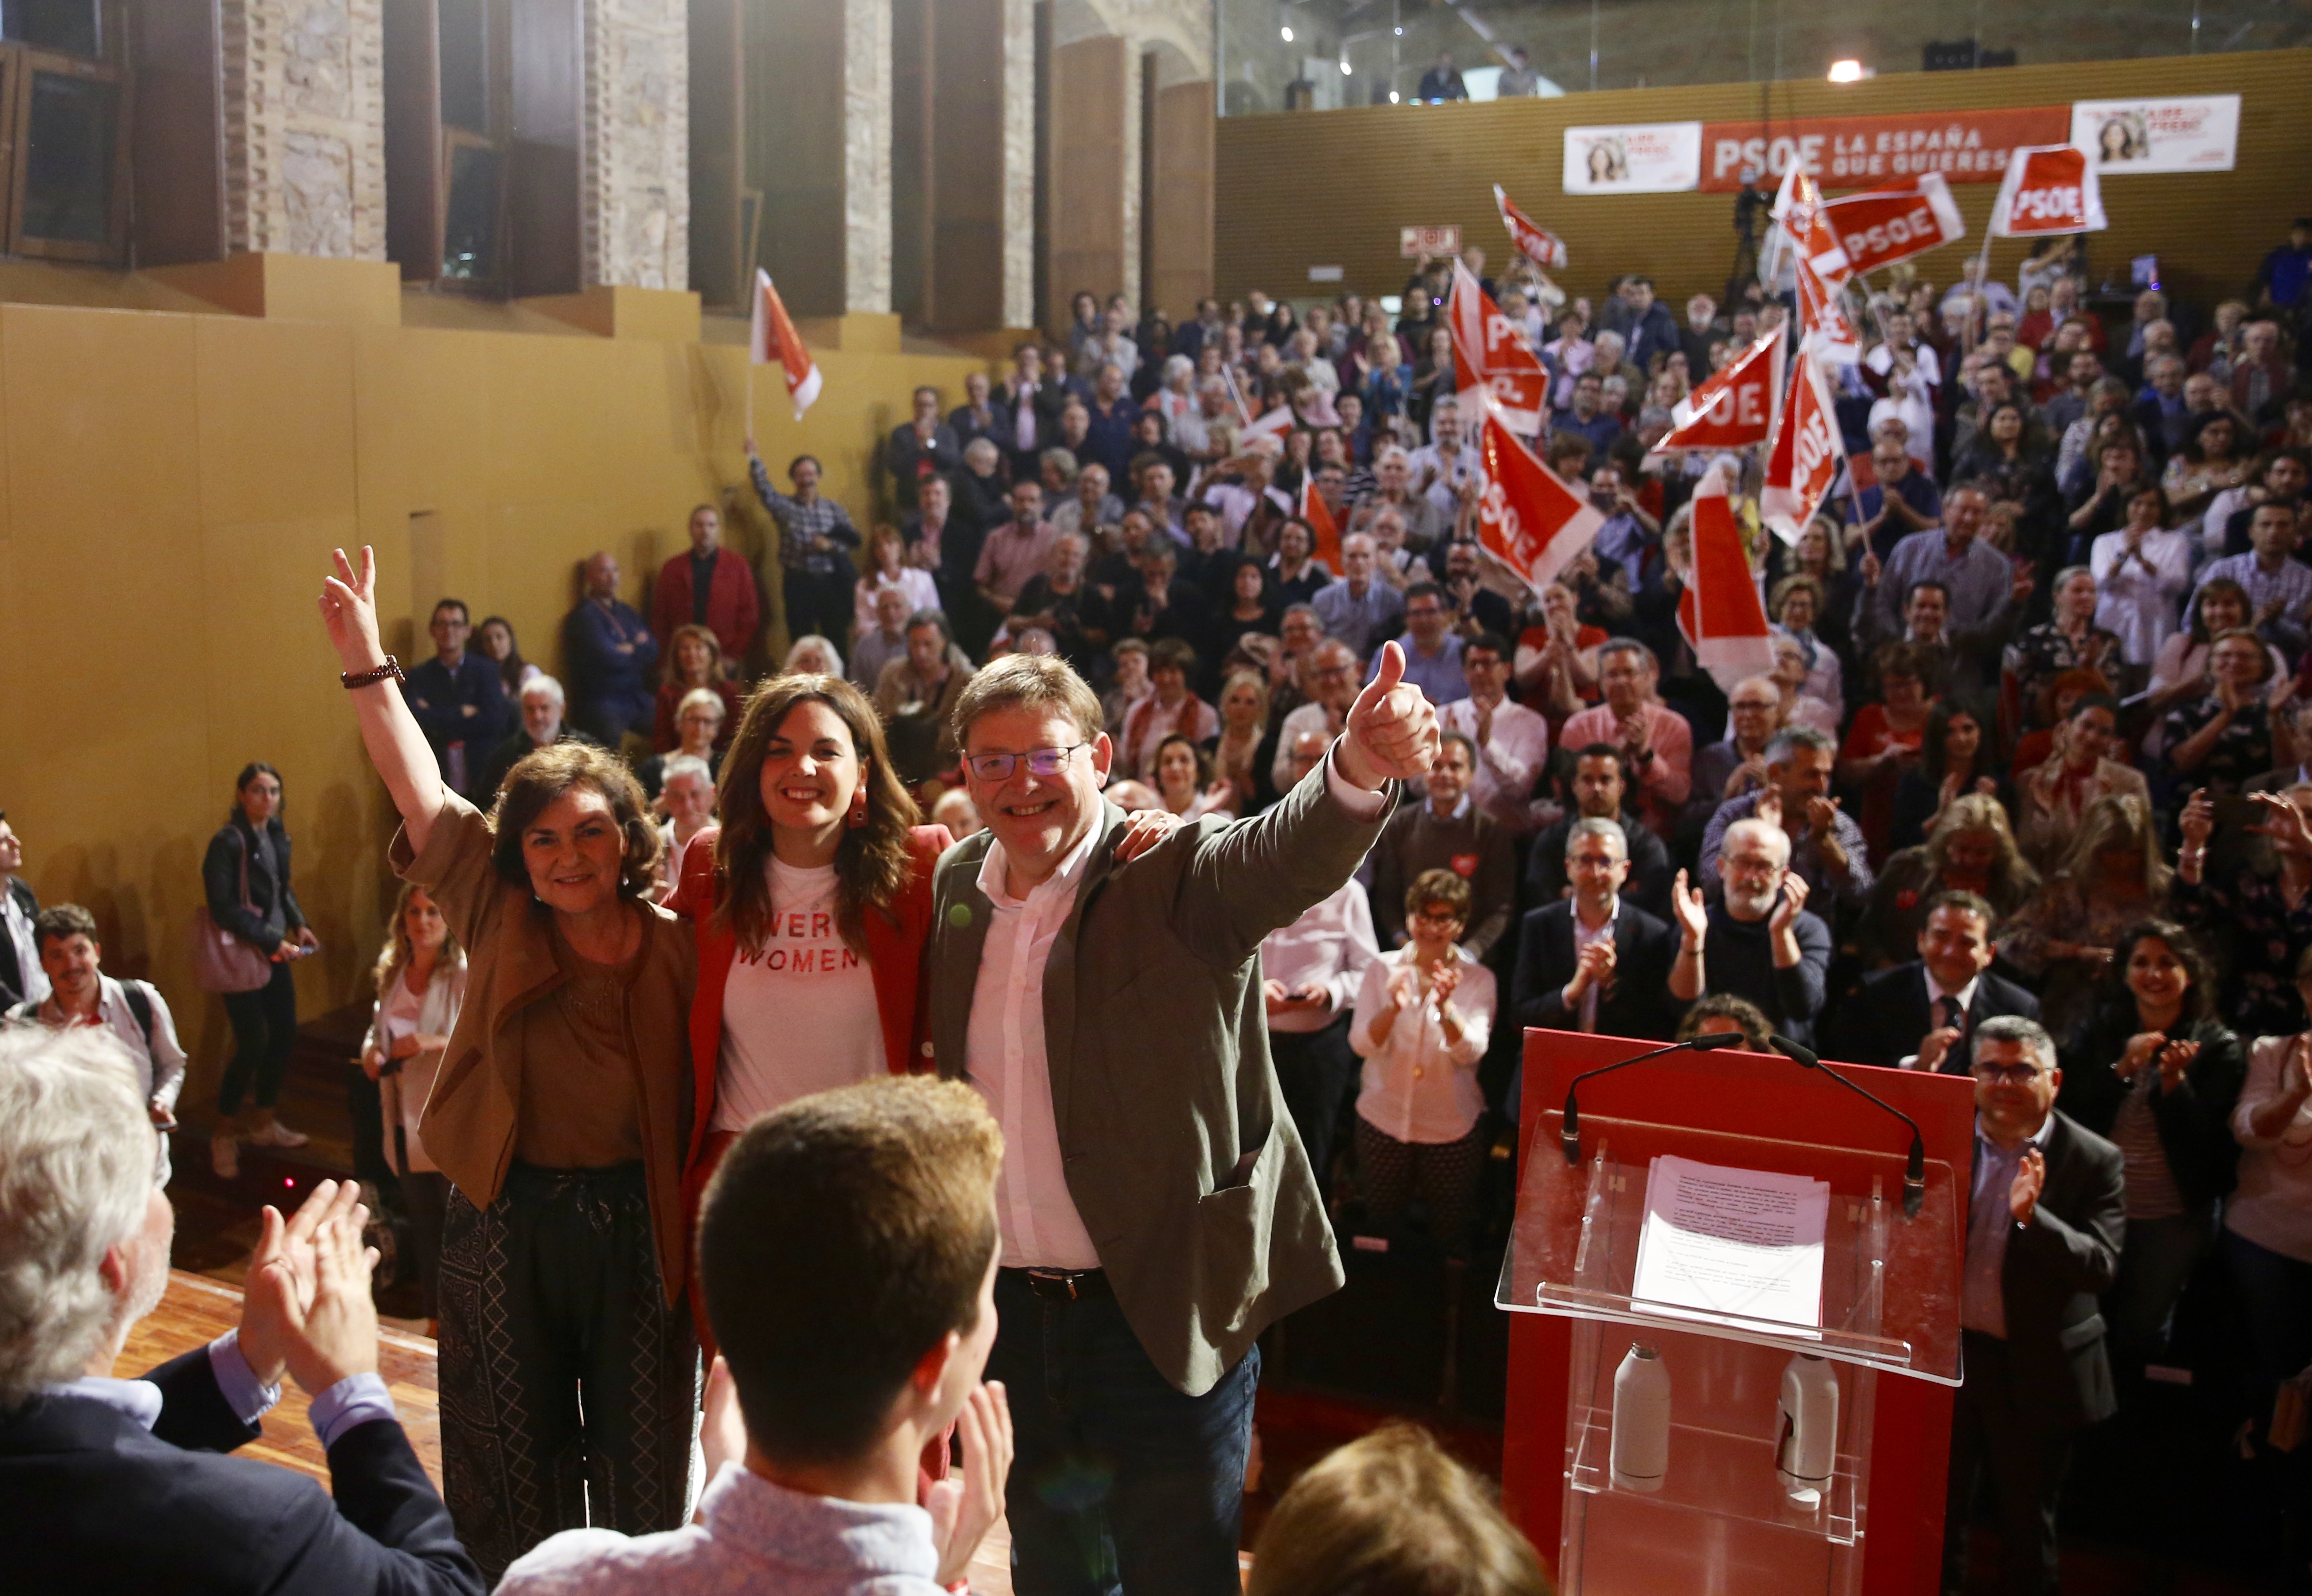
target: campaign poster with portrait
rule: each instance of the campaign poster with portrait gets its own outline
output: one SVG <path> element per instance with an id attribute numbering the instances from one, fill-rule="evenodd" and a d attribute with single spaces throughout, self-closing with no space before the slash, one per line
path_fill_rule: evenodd
<path id="1" fill-rule="evenodd" d="M 1564 131 L 1563 191 L 1569 195 L 1607 195 L 1692 191 L 1699 185 L 1701 171 L 1702 123 L 1680 123 L 1569 127 Z"/>
<path id="2" fill-rule="evenodd" d="M 2235 167 L 2241 99 L 2238 94 L 2203 97 L 2073 102 L 2071 143 L 2090 153 L 2101 175 L 2230 170 Z"/>

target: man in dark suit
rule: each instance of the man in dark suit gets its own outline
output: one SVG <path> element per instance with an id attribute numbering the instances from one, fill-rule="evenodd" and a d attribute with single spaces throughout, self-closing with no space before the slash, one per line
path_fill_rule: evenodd
<path id="1" fill-rule="evenodd" d="M 472 629 L 468 607 L 462 600 L 447 597 L 436 602 L 428 628 L 436 649 L 436 657 L 409 668 L 407 680 L 407 699 L 442 770 L 445 781 L 461 795 L 480 803 L 489 799 L 477 786 L 490 751 L 514 728 L 517 714 L 506 697 L 498 663 L 467 648 Z"/>
<path id="2" fill-rule="evenodd" d="M 1013 350 L 1013 372 L 995 389 L 994 407 L 1000 416 L 994 440 L 1006 453 L 1012 481 L 1037 479 L 1040 472 L 1040 451 L 1057 440 L 1060 414 L 1070 395 L 1060 378 L 1046 373 L 1042 353 L 1033 340 L 1018 344 Z"/>
<path id="3" fill-rule="evenodd" d="M 39 1225 L 0 1225 L 0 1564 L 11 1590 L 111 1593 L 183 1590 L 479 1596 L 484 1584 L 401 1428 L 377 1365 L 377 1324 L 355 1186 L 323 1182 L 287 1224 L 269 1207 L 248 1279 L 241 1327 L 135 1381 L 109 1377 L 130 1330 L 166 1289 L 173 1212 L 153 1182 L 153 1132 L 121 1044 L 98 1028 L 0 1032 L 0 1171 L 53 1171 L 41 1192 L 16 1191 L 5 1212 L 41 1215 Z M 330 1461 L 331 1492 L 300 1472 L 222 1455 L 257 1437 L 285 1370 L 313 1398 L 310 1414 Z"/>
<path id="4" fill-rule="evenodd" d="M 1973 1033 L 1972 1052 L 1977 1112 L 1961 1304 L 1965 1381 L 1955 1398 L 1942 1589 L 1949 1596 L 1962 1591 L 1971 1512 L 1982 1474 L 1991 1475 L 2003 1534 L 2001 1589 L 2013 1596 L 2052 1596 L 2056 1590 L 2055 1509 L 2076 1431 L 2115 1411 L 2098 1296 L 2114 1284 L 2124 1228 L 2123 1157 L 2119 1149 L 2053 1108 L 2062 1079 L 2052 1041 L 2036 1021 L 2011 1016 L 1990 1018 Z"/>
<path id="5" fill-rule="evenodd" d="M 962 463 L 961 446 L 952 428 L 940 417 L 941 396 L 937 388 L 926 386 L 916 388 L 912 397 L 913 414 L 910 422 L 895 428 L 887 440 L 883 463 L 891 478 L 894 502 L 901 514 L 916 510 L 919 484 L 925 477 L 959 469 Z"/>
<path id="6" fill-rule="evenodd" d="M 1623 891 L 1625 898 L 1660 918 L 1668 915 L 1674 868 L 1660 837 L 1624 807 L 1628 788 L 1621 750 L 1611 745 L 1598 742 L 1577 749 L 1571 792 L 1572 814 L 1537 834 L 1529 855 L 1527 872 L 1527 901 L 1544 905 L 1571 894 L 1565 852 L 1572 824 L 1582 817 L 1612 818 L 1622 825 L 1628 842 L 1628 873 Z"/>
<path id="7" fill-rule="evenodd" d="M 22 865 L 22 842 L 8 823 L 4 810 L 0 810 L 0 1007 L 45 999 L 50 988 L 39 964 L 33 923 L 40 910 L 32 889 L 17 875 Z"/>
<path id="8" fill-rule="evenodd" d="M 1573 885 L 1573 898 L 1534 909 L 1523 917 L 1511 993 L 1511 1010 L 1519 1026 L 1581 1031 L 1637 1038 L 1669 1039 L 1676 1023 L 1676 1005 L 1668 998 L 1667 984 L 1677 938 L 1665 922 L 1620 895 L 1630 869 L 1625 829 L 1616 819 L 1584 817 L 1573 823 L 1566 845 L 1565 866 Z"/>
<path id="9" fill-rule="evenodd" d="M 931 1060 L 943 1076 L 969 1078 L 988 1098 L 1005 1139 L 995 1202 L 1005 1260 L 994 1290 L 1001 1321 L 986 1373 L 1012 1391 L 1017 1447 L 1008 1495 L 1016 1590 L 1028 1596 L 1105 1588 L 1237 1596 L 1242 1487 L 1265 1327 L 1338 1288 L 1344 1278 L 1325 1206 L 1270 1064 L 1258 944 L 1345 883 L 1386 823 L 1391 782 L 1423 775 L 1439 746 L 1434 711 L 1403 678 L 1403 653 L 1393 642 L 1318 769 L 1257 817 L 1187 825 L 1125 865 L 1114 857 L 1126 818 L 1099 794 L 1114 757 L 1096 694 L 1056 657 L 1006 656 L 975 676 L 955 708 L 971 797 L 987 826 L 940 860 L 927 978 Z"/>
<path id="10" fill-rule="evenodd" d="M 1984 1020 L 2011 1014 L 2036 1021 L 2041 1010 L 2036 996 L 1990 971 L 1996 951 L 1990 936 L 1996 914 L 1987 902 L 1970 891 L 1945 891 L 1932 898 L 1916 943 L 1920 958 L 1869 974 L 1843 1011 L 1837 1057 L 1850 1062 L 1957 1074 L 1966 1072 L 1970 1038 Z"/>

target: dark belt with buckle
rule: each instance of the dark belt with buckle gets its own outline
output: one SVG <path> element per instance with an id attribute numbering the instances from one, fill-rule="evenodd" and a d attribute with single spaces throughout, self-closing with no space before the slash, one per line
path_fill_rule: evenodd
<path id="1" fill-rule="evenodd" d="M 1025 1285 L 1033 1295 L 1046 1300 L 1067 1301 L 1112 1296 L 1112 1291 L 1103 1269 L 1072 1270 L 1033 1269 L 1003 1269 L 998 1272 Z"/>

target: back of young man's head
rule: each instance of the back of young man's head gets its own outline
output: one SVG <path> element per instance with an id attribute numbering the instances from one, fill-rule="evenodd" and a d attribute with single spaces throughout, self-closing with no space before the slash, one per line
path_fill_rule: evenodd
<path id="1" fill-rule="evenodd" d="M 1003 1139 L 976 1092 L 961 1083 L 904 1077 L 813 1095 L 756 1121 L 728 1150 L 705 1195 L 698 1251 L 708 1316 L 733 1377 L 751 1445 L 775 1464 L 829 1465 L 862 1457 L 885 1434 L 895 1403 L 924 1358 L 952 1332 L 969 1340 L 980 1327 L 983 1290 L 998 1243 L 993 1194 Z"/>

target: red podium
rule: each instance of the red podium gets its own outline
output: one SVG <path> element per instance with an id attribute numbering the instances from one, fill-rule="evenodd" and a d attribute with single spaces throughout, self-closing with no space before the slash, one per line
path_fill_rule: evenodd
<path id="1" fill-rule="evenodd" d="M 1555 1570 L 1562 1596 L 1625 1596 L 1657 1592 L 1931 1596 L 1939 1587 L 1952 1389 L 1960 1382 L 1959 1303 L 1974 1114 L 1970 1079 L 1850 1066 L 1808 1069 L 1780 1055 L 1677 1052 L 1583 1083 L 1579 1091 L 1579 1162 L 1568 1162 L 1562 1138 L 1567 1088 L 1576 1077 L 1657 1044 L 1579 1033 L 1527 1031 L 1517 1219 L 1495 1299 L 1514 1319 L 1504 1431 L 1504 1507 Z M 1631 1295 L 1651 1160 L 1665 1154 L 1722 1167 L 1808 1177 L 1829 1186 L 1818 1327 L 1670 1307 Z M 1626 1488 L 1607 1467 L 1616 1369 L 1635 1342 L 1657 1348 L 1672 1386 L 1668 1470 L 1652 1491 Z M 1838 1387 L 1835 1468 L 1811 1506 L 1797 1502 L 1776 1477 L 1778 1399 L 1794 1353 L 1822 1360 Z M 1824 1077 L 1833 1068 L 1916 1121 L 1926 1151 L 1924 1195 L 1915 1217 L 1905 1217 L 1903 1186 L 1913 1133 L 1897 1117 Z"/>

